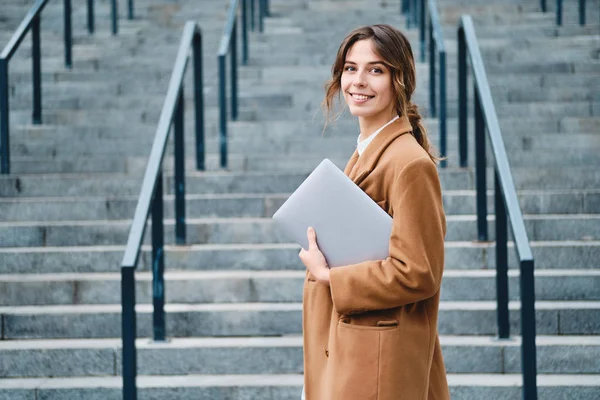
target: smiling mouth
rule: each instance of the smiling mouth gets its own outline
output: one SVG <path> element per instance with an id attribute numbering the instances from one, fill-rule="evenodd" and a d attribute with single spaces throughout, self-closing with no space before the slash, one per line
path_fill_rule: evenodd
<path id="1" fill-rule="evenodd" d="M 355 99 L 358 100 L 362 100 L 362 101 L 370 99 L 376 97 L 374 96 L 370 96 L 359 94 L 350 93 L 350 96 Z"/>

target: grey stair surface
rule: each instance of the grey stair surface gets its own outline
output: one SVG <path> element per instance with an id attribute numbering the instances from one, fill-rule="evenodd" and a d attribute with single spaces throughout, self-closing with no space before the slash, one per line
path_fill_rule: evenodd
<path id="1" fill-rule="evenodd" d="M 250 32 L 250 64 L 239 68 L 240 119 L 228 123 L 229 168 L 219 168 L 217 52 L 229 2 L 218 0 L 136 0 L 136 19 L 126 21 L 126 2 L 120 2 L 120 35 L 110 35 L 110 1 L 96 2 L 96 34 L 87 35 L 85 2 L 73 2 L 73 69 L 64 69 L 61 2 L 49 2 L 42 18 L 43 125 L 31 124 L 31 43 L 27 37 L 10 65 L 11 175 L 0 177 L 0 399 L 121 399 L 120 264 L 184 22 L 196 19 L 202 28 L 205 50 L 203 54 L 207 172 L 195 172 L 192 74 L 185 75 L 185 112 L 187 244 L 175 246 L 172 142 L 165 158 L 165 279 L 167 342 L 152 342 L 152 263 L 149 237 L 145 238 L 136 276 L 139 399 L 299 400 L 303 374 L 301 324 L 303 267 L 297 256 L 299 247 L 285 239 L 272 223 L 271 216 L 323 158 L 329 158 L 342 169 L 355 147 L 359 124 L 347 113 L 326 127 L 321 107 L 323 88 L 340 42 L 356 26 L 386 22 L 403 30 L 411 41 L 417 61 L 417 90 L 412 99 L 419 106 L 433 146 L 439 143 L 439 122 L 430 115 L 428 101 L 428 64 L 419 61 L 418 30 L 407 30 L 398 0 L 271 0 L 271 16 L 265 19 L 265 33 Z M 458 167 L 456 28 L 459 17 L 467 12 L 473 16 L 535 260 L 538 387 L 539 399 L 600 399 L 600 186 L 600 52 L 599 0 L 587 1 L 587 26 L 578 26 L 576 4 L 564 3 L 564 26 L 556 27 L 554 1 L 544 14 L 536 0 L 447 0 L 439 2 L 448 55 L 448 169 L 439 169 L 447 218 L 446 257 L 438 327 L 453 400 L 521 398 L 519 272 L 514 245 L 509 243 L 510 340 L 496 338 L 494 216 L 489 217 L 490 242 L 477 242 L 474 169 Z M 5 44 L 31 5 L 27 0 L 4 0 L 0 14 L 0 48 Z M 488 210 L 494 210 L 493 157 L 488 149 Z M 473 121 L 470 117 L 469 165 L 473 165 Z"/>

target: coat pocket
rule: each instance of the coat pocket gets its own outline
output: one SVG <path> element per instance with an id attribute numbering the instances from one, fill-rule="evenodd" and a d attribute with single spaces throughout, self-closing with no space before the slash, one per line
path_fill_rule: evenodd
<path id="1" fill-rule="evenodd" d="M 378 394 L 381 336 L 384 332 L 396 329 L 398 325 L 397 320 L 383 320 L 371 325 L 362 325 L 350 324 L 350 318 L 344 317 L 339 320 L 335 334 L 330 336 L 329 357 L 329 372 L 334 390 L 333 400 L 377 400 Z"/>

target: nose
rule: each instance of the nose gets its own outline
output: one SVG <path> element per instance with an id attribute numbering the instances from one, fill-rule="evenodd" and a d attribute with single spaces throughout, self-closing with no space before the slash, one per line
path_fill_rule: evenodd
<path id="1" fill-rule="evenodd" d="M 363 87 L 366 85 L 365 72 L 363 71 L 357 71 L 354 76 L 353 85 L 357 87 Z"/>

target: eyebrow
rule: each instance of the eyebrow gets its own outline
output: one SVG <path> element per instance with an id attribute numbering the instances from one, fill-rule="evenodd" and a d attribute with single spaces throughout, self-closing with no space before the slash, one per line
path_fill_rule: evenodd
<path id="1" fill-rule="evenodd" d="M 373 62 L 368 62 L 367 65 L 375 65 L 379 64 L 385 66 L 385 63 L 382 61 L 371 61 Z M 345 61 L 345 64 L 352 64 L 356 65 L 356 63 L 352 61 Z"/>

